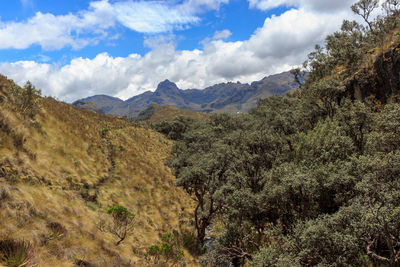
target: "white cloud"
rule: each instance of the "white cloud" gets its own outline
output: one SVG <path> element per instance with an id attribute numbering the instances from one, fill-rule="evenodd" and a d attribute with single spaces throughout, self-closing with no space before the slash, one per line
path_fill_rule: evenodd
<path id="1" fill-rule="evenodd" d="M 317 11 L 329 12 L 331 13 L 335 11 L 349 9 L 352 3 L 357 2 L 354 0 L 248 0 L 251 8 L 255 8 L 263 10 L 267 10 L 281 6 L 292 6 L 301 7 Z"/>
<path id="2" fill-rule="evenodd" d="M 209 9 L 219 9 L 220 5 L 229 3 L 229 0 L 188 0 L 183 4 L 191 8 L 196 8 L 201 7 Z"/>
<path id="3" fill-rule="evenodd" d="M 229 38 L 232 34 L 233 33 L 229 30 L 226 29 L 221 31 L 216 31 L 214 34 L 212 39 L 216 40 L 221 39 L 225 39 Z"/>
<path id="4" fill-rule="evenodd" d="M 71 14 L 56 16 L 49 13 L 45 14 L 38 12 L 31 18 L 24 22 L 0 22 L 0 49 L 14 48 L 17 49 L 25 49 L 34 44 L 39 45 L 45 49 L 49 50 L 62 48 L 65 46 L 70 46 L 75 49 L 83 47 L 94 42 L 106 34 L 105 30 L 115 25 L 112 10 L 112 6 L 106 1 L 100 1 L 90 3 L 89 10 L 80 12 L 76 15 Z"/>
<path id="5" fill-rule="evenodd" d="M 114 5 L 116 19 L 124 26 L 133 30 L 144 33 L 156 33 L 169 32 L 175 29 L 183 29 L 189 25 L 196 24 L 201 20 L 198 16 L 199 13 L 210 10 L 218 10 L 221 4 L 225 4 L 229 3 L 229 0 L 186 0 L 179 4 L 174 1 L 134 1 L 130 0 L 128 1 L 116 2 Z"/>
<path id="6" fill-rule="evenodd" d="M 275 16 L 266 19 L 264 25 L 255 31 L 247 41 L 230 42 L 219 39 L 209 40 L 202 49 L 178 51 L 173 43 L 169 42 L 168 35 L 160 41 L 156 37 L 151 41 L 153 50 L 143 56 L 137 54 L 133 54 L 127 57 L 113 57 L 105 53 L 97 55 L 94 59 L 77 58 L 71 61 L 68 65 L 61 67 L 54 65 L 25 61 L 0 64 L 0 72 L 5 74 L 14 79 L 17 83 L 22 84 L 28 79 L 41 88 L 46 95 L 56 96 L 65 101 L 71 101 L 94 94 L 107 94 L 120 97 L 125 99 L 148 90 L 154 90 L 159 82 L 167 78 L 175 82 L 182 88 L 202 88 L 219 82 L 234 81 L 250 82 L 261 79 L 266 75 L 288 70 L 292 66 L 301 64 L 316 43 L 322 43 L 326 35 L 338 29 L 343 18 L 349 18 L 350 12 L 342 11 L 330 14 L 313 12 L 307 8 L 291 9 L 279 16 Z M 226 32 L 222 37 L 230 35 Z"/>
<path id="7" fill-rule="evenodd" d="M 181 38 L 171 33 L 168 34 L 165 34 L 150 36 L 145 37 L 143 42 L 145 47 L 148 47 L 152 49 L 159 47 L 160 45 L 169 44 L 174 44 L 172 45 L 176 46 L 177 39 Z"/>
<path id="8" fill-rule="evenodd" d="M 225 30 L 217 31 L 215 31 L 214 35 L 211 37 L 207 37 L 201 41 L 200 40 L 200 44 L 202 44 L 204 46 L 208 45 L 211 41 L 226 39 L 228 39 L 232 34 L 232 32 L 230 30 L 226 29 Z"/>
<path id="9" fill-rule="evenodd" d="M 200 20 L 192 11 L 182 7 L 182 6 L 171 6 L 166 2 L 139 2 L 129 1 L 125 2 L 116 3 L 115 6 L 116 17 L 119 22 L 126 27 L 138 32 L 147 33 L 156 33 L 172 31 L 174 29 L 180 29 L 186 25 L 196 23 Z"/>
<path id="10" fill-rule="evenodd" d="M 111 29 L 119 23 L 120 24 L 132 30 L 143 33 L 149 34 L 169 32 L 186 28 L 200 21 L 199 14 L 204 11 L 212 9 L 218 9 L 221 4 L 230 2 L 227 0 L 186 0 L 179 4 L 175 1 L 141 1 L 129 0 L 108 2 L 108 0 L 91 1 L 88 10 L 81 11 L 75 14 L 55 15 L 48 13 L 37 12 L 34 16 L 22 22 L 6 21 L 0 21 L 0 49 L 25 49 L 33 45 L 38 45 L 47 50 L 57 50 L 69 45 L 74 49 L 79 49 L 91 44 L 95 44 L 100 40 L 109 36 Z M 32 5 L 32 0 L 20 0 L 24 6 Z"/>

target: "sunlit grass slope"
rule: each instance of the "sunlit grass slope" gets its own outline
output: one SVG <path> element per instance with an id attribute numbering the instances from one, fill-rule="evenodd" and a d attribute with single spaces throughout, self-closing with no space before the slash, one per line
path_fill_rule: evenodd
<path id="1" fill-rule="evenodd" d="M 102 115 L 76 108 L 49 98 L 41 98 L 41 112 L 33 119 L 25 117 L 17 111 L 13 105 L 13 97 L 8 89 L 12 85 L 4 76 L 0 77 L 0 239 L 24 240 L 31 243 L 34 249 L 34 262 L 41 266 L 74 266 L 78 264 L 90 264 L 97 266 L 146 266 L 144 254 L 149 246 L 158 242 L 163 233 L 175 231 L 181 234 L 189 228 L 188 218 L 192 212 L 192 202 L 186 194 L 175 186 L 175 179 L 170 170 L 164 163 L 169 155 L 172 143 L 161 135 L 149 129 L 133 125 L 117 117 Z M 119 246 L 115 245 L 117 238 L 112 234 L 100 231 L 97 226 L 100 219 L 107 218 L 106 209 L 114 205 L 123 205 L 135 214 L 135 230 Z M 185 261 L 190 266 L 195 264 L 189 254 L 185 252 Z"/>

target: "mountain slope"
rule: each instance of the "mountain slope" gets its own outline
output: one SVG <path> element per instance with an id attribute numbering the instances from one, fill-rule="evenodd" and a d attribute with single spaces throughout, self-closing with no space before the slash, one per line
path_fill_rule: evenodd
<path id="1" fill-rule="evenodd" d="M 208 113 L 215 112 L 226 112 L 231 113 L 246 112 L 255 107 L 258 99 L 266 97 L 275 94 L 282 94 L 296 87 L 293 77 L 288 71 L 280 74 L 272 75 L 261 80 L 250 84 L 232 83 L 232 82 L 213 85 L 202 90 L 196 89 L 181 90 L 173 83 L 168 80 L 161 82 L 153 93 L 149 91 L 124 101 L 106 96 L 93 96 L 82 100 L 97 105 L 105 114 L 126 115 L 131 117 L 135 117 L 152 104 L 175 106 L 180 109 L 185 109 Z M 74 105 L 79 106 L 77 101 Z"/>
<path id="2" fill-rule="evenodd" d="M 209 117 L 206 114 L 190 110 L 178 109 L 174 106 L 160 105 L 153 104 L 139 114 L 136 119 L 140 121 L 155 122 L 174 119 L 175 117 L 182 116 L 191 118 L 197 120 L 203 120 Z"/>
<path id="3" fill-rule="evenodd" d="M 32 261 L 40 266 L 74 266 L 79 263 L 94 266 L 137 266 L 146 266 L 144 255 L 148 247 L 160 241 L 160 235 L 174 230 L 180 235 L 188 223 L 182 218 L 188 218 L 192 205 L 191 199 L 175 186 L 175 179 L 170 170 L 164 163 L 170 152 L 171 143 L 161 135 L 149 129 L 132 125 L 126 121 L 113 116 L 98 114 L 58 102 L 50 98 L 40 98 L 41 109 L 34 119 L 25 116 L 19 111 L 16 98 L 11 91 L 16 85 L 0 75 L 0 219 L 0 241 L 9 239 L 29 242 L 34 249 L 34 257 Z M 106 210 L 113 205 L 121 205 L 136 214 L 134 232 L 125 239 L 119 246 L 115 245 L 117 240 L 116 236 L 99 230 L 98 225 L 101 219 L 109 219 L 110 215 L 106 214 Z M 185 253 L 186 262 L 190 265 L 194 265 L 189 254 Z"/>
<path id="4" fill-rule="evenodd" d="M 76 101 L 75 101 L 73 105 L 80 108 L 82 102 L 87 103 L 91 103 L 93 104 L 100 109 L 102 113 L 106 114 L 110 114 L 119 115 L 127 111 L 123 108 L 124 101 L 118 98 L 112 97 L 105 95 L 97 95 L 95 96 L 89 97 Z"/>
<path id="5" fill-rule="evenodd" d="M 91 102 L 79 100 L 74 102 L 74 106 L 79 108 L 82 109 L 91 111 L 102 114 L 103 112 L 98 106 Z"/>

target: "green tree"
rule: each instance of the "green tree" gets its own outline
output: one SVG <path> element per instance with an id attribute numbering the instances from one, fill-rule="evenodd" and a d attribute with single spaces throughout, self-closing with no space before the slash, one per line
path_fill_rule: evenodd
<path id="1" fill-rule="evenodd" d="M 15 103 L 21 113 L 25 116 L 32 118 L 40 112 L 40 99 L 41 91 L 35 88 L 35 87 L 31 82 L 27 81 L 23 88 L 20 87 L 14 83 L 12 84 L 11 89 L 12 94 L 14 98 Z"/>
<path id="2" fill-rule="evenodd" d="M 114 235 L 118 238 L 116 245 L 118 245 L 133 231 L 134 227 L 134 221 L 135 215 L 126 208 L 122 206 L 112 206 L 107 210 L 107 214 L 109 214 L 112 218 L 111 222 L 107 222 L 104 220 L 100 220 L 99 225 L 98 223 L 98 228 L 102 231 L 108 232 Z"/>
<path id="3" fill-rule="evenodd" d="M 400 9 L 400 0 L 387 0 L 382 4 L 384 9 L 389 16 L 392 15 L 396 16 L 399 15 Z"/>
<path id="4" fill-rule="evenodd" d="M 355 4 L 351 7 L 353 12 L 362 17 L 367 24 L 371 32 L 372 31 L 374 30 L 373 27 L 372 22 L 369 20 L 374 10 L 378 8 L 379 4 L 379 0 L 360 0 Z"/>
<path id="5" fill-rule="evenodd" d="M 181 187 L 197 202 L 194 214 L 195 226 L 199 243 L 203 245 L 205 240 L 206 230 L 216 215 L 223 207 L 223 198 L 220 197 L 219 191 L 222 185 L 226 183 L 227 175 L 232 156 L 229 152 L 230 146 L 222 142 L 220 138 L 236 127 L 237 120 L 227 115 L 213 115 L 208 121 L 201 122 L 184 135 L 182 140 L 176 143 L 173 153 L 175 157 L 170 164 L 173 169 L 178 180 L 177 185 Z"/>
<path id="6" fill-rule="evenodd" d="M 356 88 L 365 87 L 373 93 L 379 92 L 379 81 L 386 79 L 387 70 L 378 70 L 383 57 L 395 65 L 393 58 L 397 56 L 397 38 L 390 38 L 391 57 L 377 55 L 378 60 L 371 64 L 377 53 L 384 53 L 385 42 L 399 25 L 399 18 L 395 15 L 399 7 L 399 1 L 386 0 L 384 7 L 389 15 L 375 18 L 371 15 L 378 6 L 377 0 L 362 0 L 353 5 L 353 10 L 365 19 L 369 27 L 365 27 L 353 21 L 344 21 L 341 30 L 327 37 L 325 46 L 317 46 L 315 51 L 310 54 L 304 66 L 309 72 L 300 89 L 285 96 L 274 96 L 262 99 L 250 113 L 237 116 L 215 115 L 207 121 L 190 125 L 175 145 L 172 166 L 178 178 L 178 182 L 197 202 L 195 213 L 195 224 L 200 240 L 203 244 L 207 230 L 214 230 L 201 261 L 212 266 L 229 263 L 234 266 L 242 266 L 248 263 L 253 266 L 397 266 L 400 261 L 400 164 L 400 104 L 393 86 L 382 103 L 369 97 L 354 101 Z M 300 84 L 301 74 L 300 69 L 293 71 Z"/>
<path id="7" fill-rule="evenodd" d="M 168 120 L 155 123 L 151 124 L 151 127 L 155 130 L 163 134 L 168 138 L 172 140 L 180 140 L 183 138 L 183 134 L 190 129 L 191 126 L 195 124 L 195 120 L 191 118 L 182 116 L 178 116 L 172 120 Z"/>

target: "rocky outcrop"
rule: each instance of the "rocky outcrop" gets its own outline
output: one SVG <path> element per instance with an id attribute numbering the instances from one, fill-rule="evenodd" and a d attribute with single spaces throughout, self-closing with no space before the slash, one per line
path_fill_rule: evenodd
<path id="1" fill-rule="evenodd" d="M 392 46 L 376 56 L 373 61 L 368 67 L 364 67 L 355 74 L 350 81 L 347 87 L 348 93 L 352 95 L 354 99 L 362 100 L 368 97 L 372 96 L 381 103 L 387 103 L 391 98 L 399 95 L 400 91 L 400 41 L 398 37 L 392 42 Z"/>

